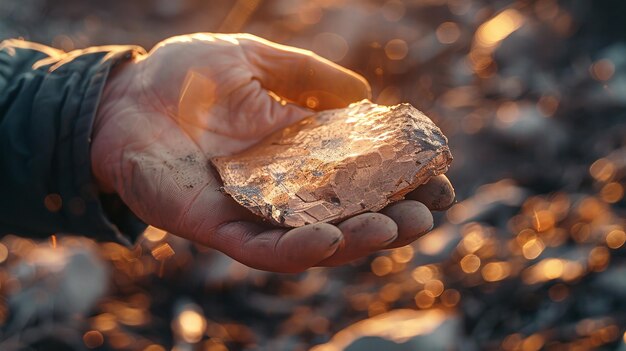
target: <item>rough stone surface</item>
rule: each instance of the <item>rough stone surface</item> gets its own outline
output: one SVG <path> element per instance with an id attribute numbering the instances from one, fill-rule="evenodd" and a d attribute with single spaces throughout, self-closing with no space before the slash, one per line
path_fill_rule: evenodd
<path id="1" fill-rule="evenodd" d="M 295 227 L 317 222 L 337 222 L 361 212 L 380 210 L 391 202 L 400 200 L 409 192 L 433 176 L 446 172 L 452 159 L 445 137 L 437 126 L 427 117 L 408 103 L 394 106 L 380 106 L 365 100 L 345 108 L 320 112 L 271 135 L 258 144 L 236 155 L 212 159 L 224 183 L 224 190 L 242 205 L 276 225 Z"/>

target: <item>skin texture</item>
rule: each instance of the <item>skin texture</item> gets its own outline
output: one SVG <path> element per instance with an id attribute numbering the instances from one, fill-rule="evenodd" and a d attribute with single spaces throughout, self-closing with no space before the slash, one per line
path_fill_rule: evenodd
<path id="1" fill-rule="evenodd" d="M 439 175 L 434 177 L 433 177 L 427 182 L 405 197 L 408 199 L 420 201 L 430 209 L 433 210 L 445 210 L 455 203 L 455 192 L 448 178 L 444 175 Z"/>
<path id="2" fill-rule="evenodd" d="M 212 157 L 234 154 L 256 143 L 271 133 L 305 117 L 315 110 L 344 107 L 352 102 L 371 97 L 370 87 L 364 78 L 310 52 L 276 44 L 250 35 L 229 35 L 200 33 L 167 39 L 154 47 L 149 53 L 117 68 L 107 83 L 95 121 L 92 148 L 92 171 L 102 192 L 116 192 L 135 214 L 145 222 L 174 234 L 216 249 L 253 268 L 279 272 L 299 272 L 313 266 L 331 266 L 340 265 L 380 250 L 406 245 L 425 233 L 433 226 L 432 214 L 424 204 L 450 205 L 454 198 L 439 199 L 439 192 L 425 191 L 410 195 L 411 199 L 394 204 L 379 213 L 366 213 L 355 216 L 337 225 L 318 223 L 289 230 L 268 226 L 220 191 L 221 181 L 208 160 Z M 445 176 L 440 176 L 450 188 L 447 193 L 454 193 Z"/>

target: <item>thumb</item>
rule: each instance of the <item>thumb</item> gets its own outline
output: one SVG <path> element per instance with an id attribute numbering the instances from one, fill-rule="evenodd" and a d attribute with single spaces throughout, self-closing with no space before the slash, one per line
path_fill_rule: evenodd
<path id="1" fill-rule="evenodd" d="M 226 146 L 230 146 L 240 150 L 245 148 L 271 133 L 294 123 L 312 114 L 311 110 L 296 104 L 285 101 L 263 87 L 258 79 L 251 79 L 218 101 L 217 87 L 214 81 L 201 72 L 190 70 L 186 77 L 181 90 L 176 120 L 179 126 L 199 145 L 202 150 L 211 150 L 215 153 L 209 156 L 228 154 L 234 150 L 222 150 Z M 224 111 L 228 111 L 228 115 L 221 115 Z"/>
<path id="2" fill-rule="evenodd" d="M 250 64 L 252 65 L 255 77 L 259 80 L 264 88 L 273 92 L 282 97 L 299 105 L 318 110 L 344 107 L 353 102 L 371 98 L 371 89 L 367 81 L 360 75 L 308 51 L 274 43 L 251 35 L 239 35 L 238 40 Z"/>

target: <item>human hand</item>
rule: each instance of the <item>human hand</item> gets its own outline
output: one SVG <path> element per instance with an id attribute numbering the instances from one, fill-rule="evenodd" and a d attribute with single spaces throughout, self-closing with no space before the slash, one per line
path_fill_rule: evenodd
<path id="1" fill-rule="evenodd" d="M 298 272 L 313 266 L 330 266 L 343 264 L 376 251 L 406 245 L 433 228 L 431 210 L 446 208 L 454 199 L 454 192 L 446 176 L 438 176 L 408 195 L 406 200 L 393 204 L 379 213 L 363 213 L 336 225 L 321 223 L 290 229 L 269 226 L 219 190 L 222 182 L 208 161 L 212 157 L 234 154 L 258 142 L 268 135 L 309 115 L 315 110 L 344 107 L 350 103 L 370 97 L 370 87 L 363 77 L 309 52 L 272 43 L 250 35 L 205 34 L 172 37 L 156 45 L 150 53 L 120 67 L 109 77 L 95 121 L 92 142 L 92 172 L 102 192 L 116 192 L 135 214 L 147 223 L 198 243 L 212 247 L 251 267 L 278 272 Z"/>

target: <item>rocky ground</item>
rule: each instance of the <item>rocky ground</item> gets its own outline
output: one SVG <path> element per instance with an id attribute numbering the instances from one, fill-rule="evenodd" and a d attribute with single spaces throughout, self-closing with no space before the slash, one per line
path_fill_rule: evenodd
<path id="1" fill-rule="evenodd" d="M 459 1 L 455 0 L 383 1 L 260 1 L 143 0 L 139 1 L 3 0 L 0 4 L 0 38 L 22 37 L 67 50 L 94 45 L 132 43 L 148 48 L 167 36 L 198 31 L 249 32 L 278 42 L 307 48 L 365 75 L 372 84 L 376 103 L 410 102 L 433 119 L 449 138 L 455 160 L 449 174 L 457 189 L 459 203 L 437 218 L 437 229 L 414 244 L 334 269 L 314 269 L 299 275 L 279 275 L 252 270 L 217 253 L 151 228 L 134 249 L 72 237 L 39 243 L 11 235 L 0 243 L 1 350 L 170 350 L 329 350 L 570 350 L 626 350 L 626 252 L 624 248 L 626 217 L 626 46 L 622 16 L 626 5 L 617 1 Z"/>

